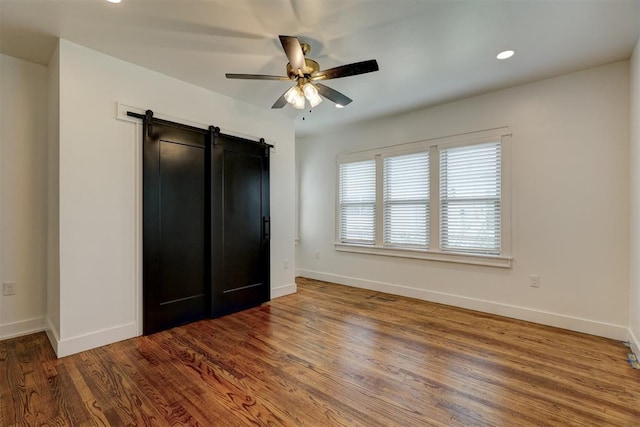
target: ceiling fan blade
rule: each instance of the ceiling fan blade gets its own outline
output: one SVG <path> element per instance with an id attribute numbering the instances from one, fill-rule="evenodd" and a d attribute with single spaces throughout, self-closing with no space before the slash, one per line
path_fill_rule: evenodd
<path id="1" fill-rule="evenodd" d="M 289 77 L 283 76 L 264 75 L 254 74 L 242 74 L 226 73 L 225 76 L 229 79 L 241 79 L 264 80 L 279 80 L 290 81 Z"/>
<path id="2" fill-rule="evenodd" d="M 340 105 L 345 106 L 351 103 L 353 101 L 350 98 L 338 91 L 320 83 L 314 83 L 314 84 L 318 90 L 318 93 L 328 99 L 335 103 Z"/>
<path id="3" fill-rule="evenodd" d="M 294 70 L 302 70 L 303 73 L 306 68 L 306 64 L 302 48 L 299 41 L 296 37 L 286 36 L 280 35 L 279 37 L 284 50 L 288 58 L 289 62 L 291 66 Z"/>
<path id="4" fill-rule="evenodd" d="M 314 81 L 346 77 L 378 71 L 379 69 L 376 59 L 374 59 L 340 66 L 325 70 L 319 71 L 310 78 Z"/>
<path id="5" fill-rule="evenodd" d="M 284 107 L 287 103 L 287 102 L 285 98 L 285 94 L 284 94 L 278 98 L 271 108 L 274 109 L 279 109 Z M 284 92 L 286 93 L 288 90 Z"/>

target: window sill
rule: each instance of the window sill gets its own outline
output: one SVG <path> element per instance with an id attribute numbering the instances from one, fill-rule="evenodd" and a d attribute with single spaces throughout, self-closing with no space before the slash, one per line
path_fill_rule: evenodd
<path id="1" fill-rule="evenodd" d="M 361 245 L 341 243 L 334 243 L 335 249 L 342 252 L 361 253 L 366 254 L 430 260 L 448 262 L 495 267 L 506 268 L 511 268 L 512 262 L 512 257 L 475 254 L 469 254 L 445 252 L 428 250 L 386 248 L 374 246 Z"/>

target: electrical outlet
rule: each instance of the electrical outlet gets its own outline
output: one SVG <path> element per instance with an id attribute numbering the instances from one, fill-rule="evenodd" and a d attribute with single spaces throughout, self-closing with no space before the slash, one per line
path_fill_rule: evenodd
<path id="1" fill-rule="evenodd" d="M 541 287 L 540 286 L 540 276 L 536 275 L 530 275 L 530 287 L 537 288 Z"/>
<path id="2" fill-rule="evenodd" d="M 6 296 L 15 295 L 15 282 L 4 282 L 3 285 L 3 295 Z"/>
<path id="3" fill-rule="evenodd" d="M 285 270 L 288 270 L 289 268 L 289 260 L 285 259 L 283 263 L 283 266 Z"/>
<path id="4" fill-rule="evenodd" d="M 320 253 L 321 252 L 317 251 L 315 253 L 315 259 L 319 259 L 320 257 Z"/>

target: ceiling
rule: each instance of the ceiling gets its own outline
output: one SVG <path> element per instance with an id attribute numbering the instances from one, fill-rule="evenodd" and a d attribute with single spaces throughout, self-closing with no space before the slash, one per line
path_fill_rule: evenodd
<path id="1" fill-rule="evenodd" d="M 226 80 L 225 73 L 286 75 L 286 58 L 277 35 L 297 36 L 312 46 L 308 57 L 319 61 L 321 69 L 376 58 L 381 71 L 369 74 L 325 81 L 327 85 L 355 99 L 347 108 L 337 109 L 328 100 L 311 110 L 298 111 L 287 105 L 281 112 L 295 118 L 296 134 L 302 136 L 318 133 L 332 127 L 434 105 L 494 90 L 628 58 L 640 34 L 640 0 L 509 0 L 172 0 L 124 0 L 118 5 L 101 0 L 0 0 L 0 52 L 46 65 L 58 37 L 267 109 L 292 84 L 285 81 Z M 503 49 L 515 49 L 516 56 L 500 62 L 494 56 Z"/>

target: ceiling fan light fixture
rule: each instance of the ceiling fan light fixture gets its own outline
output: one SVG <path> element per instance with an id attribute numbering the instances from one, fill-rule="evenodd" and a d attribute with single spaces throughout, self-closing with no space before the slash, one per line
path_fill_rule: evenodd
<path id="1" fill-rule="evenodd" d="M 308 98 L 311 108 L 315 107 L 322 102 L 322 98 L 318 95 L 312 98 Z"/>
<path id="2" fill-rule="evenodd" d="M 302 97 L 297 98 L 293 104 L 292 102 L 293 107 L 297 109 L 301 110 L 305 108 L 305 99 L 302 95 Z"/>
<path id="3" fill-rule="evenodd" d="M 336 102 L 335 107 L 340 109 L 345 107 L 346 106 L 337 103 Z"/>
<path id="4" fill-rule="evenodd" d="M 322 99 L 318 92 L 317 88 L 311 83 L 307 83 L 303 85 L 303 91 L 305 96 L 309 101 L 312 108 L 316 106 L 322 102 Z"/>
<path id="5" fill-rule="evenodd" d="M 305 98 L 303 93 L 300 87 L 297 85 L 292 87 L 286 92 L 284 96 L 286 101 L 291 104 L 294 108 L 299 109 L 305 109 Z"/>

